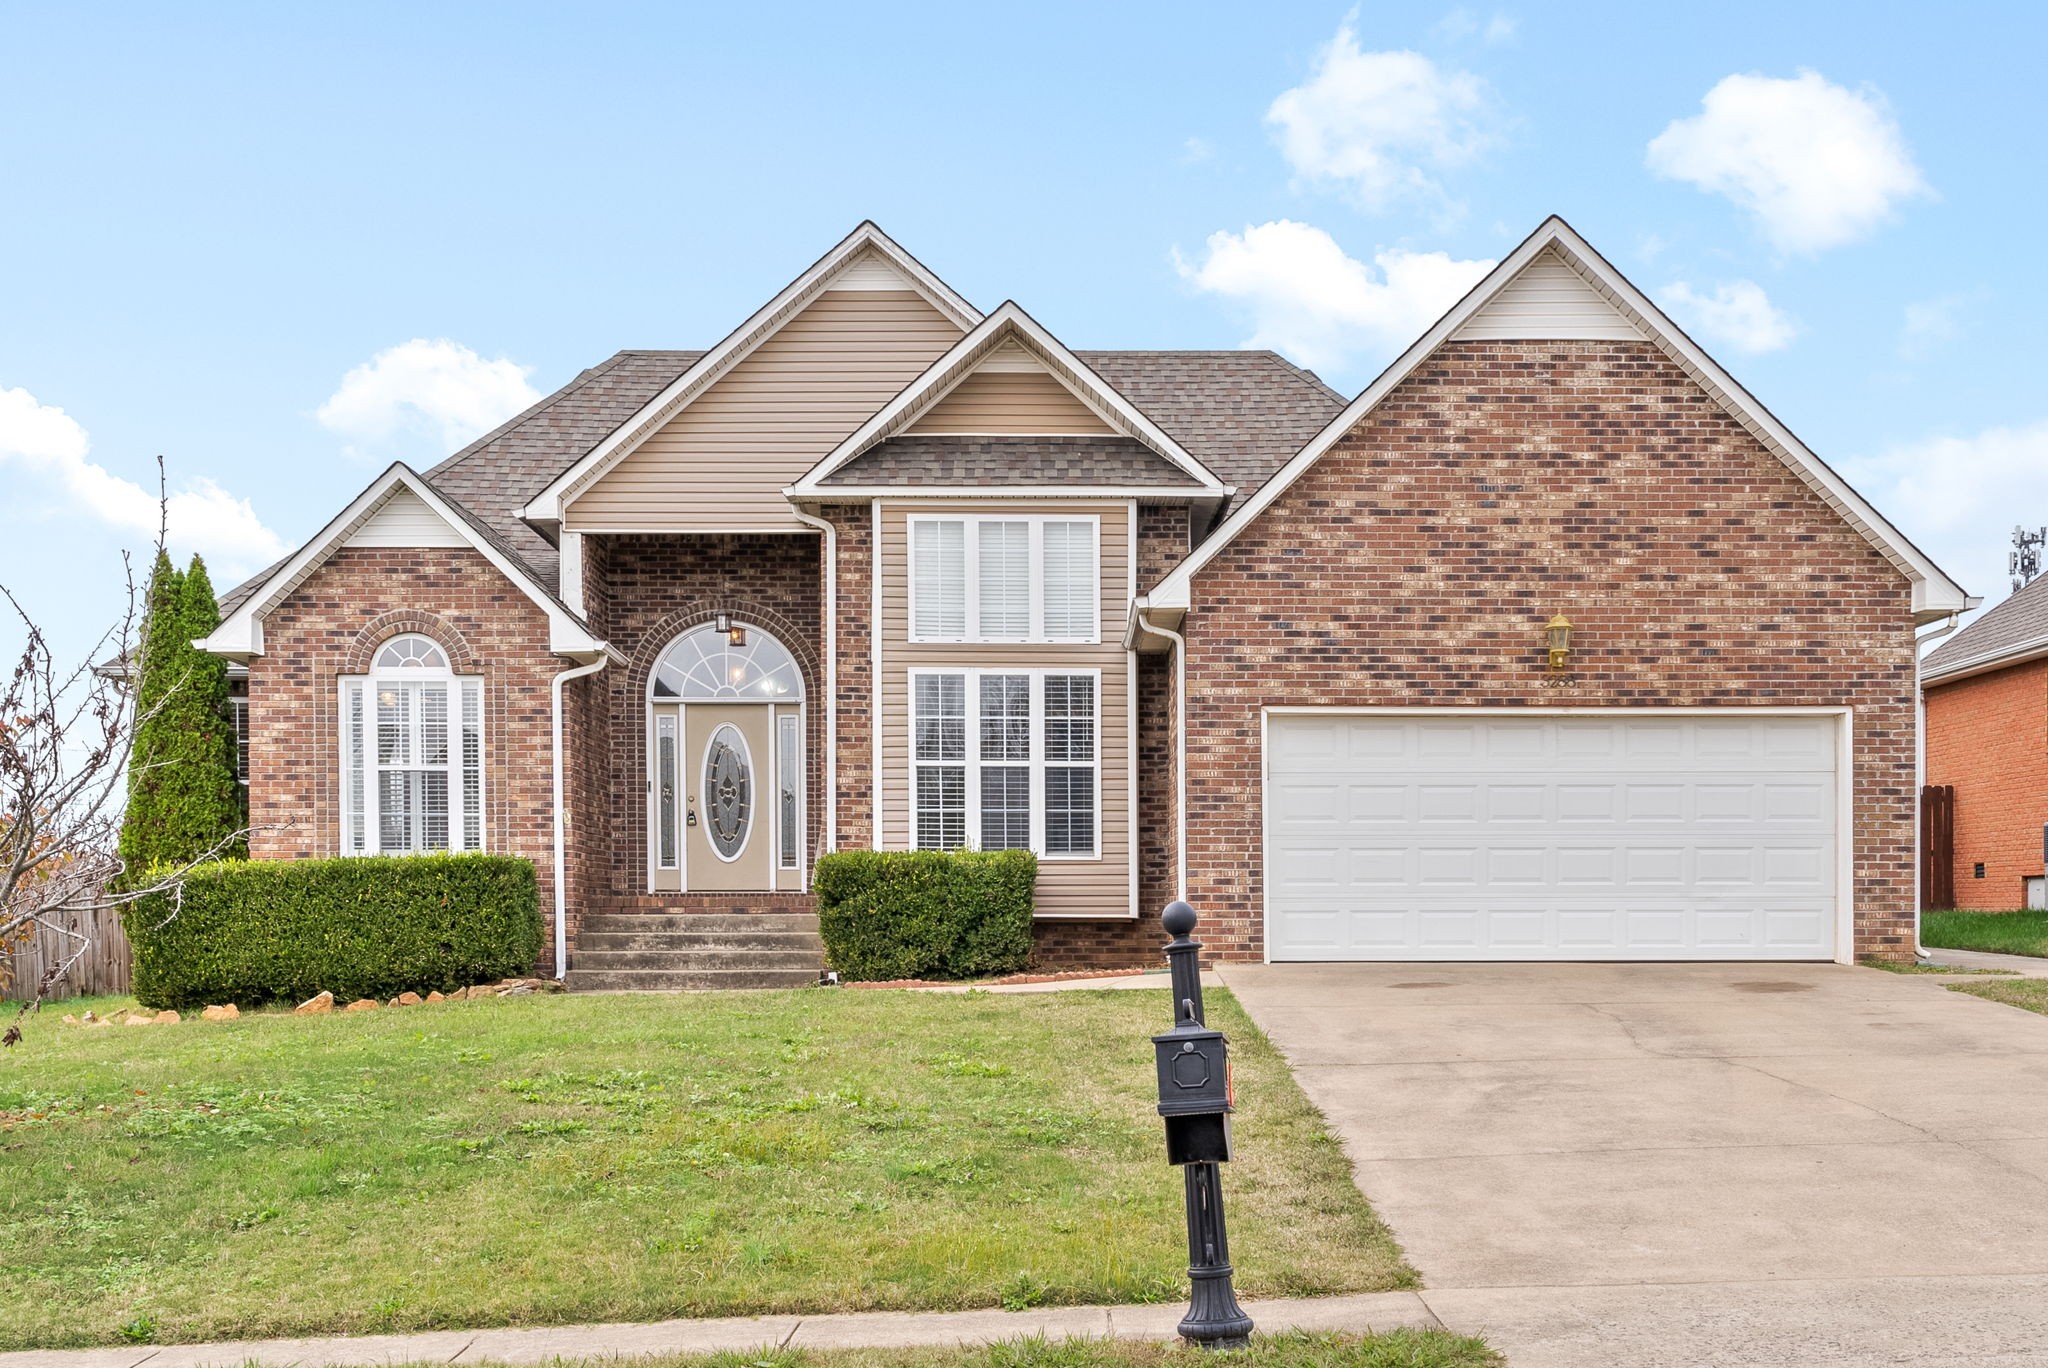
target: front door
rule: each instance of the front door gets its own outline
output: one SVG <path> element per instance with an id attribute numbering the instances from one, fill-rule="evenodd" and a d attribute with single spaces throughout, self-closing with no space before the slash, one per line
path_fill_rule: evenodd
<path id="1" fill-rule="evenodd" d="M 774 708 L 749 704 L 690 703 L 682 706 L 682 743 L 683 833 L 689 891 L 760 891 L 774 888 Z"/>

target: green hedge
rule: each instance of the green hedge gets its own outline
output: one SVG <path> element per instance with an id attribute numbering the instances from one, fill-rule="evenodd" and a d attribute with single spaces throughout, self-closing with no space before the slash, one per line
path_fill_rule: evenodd
<path id="1" fill-rule="evenodd" d="M 134 950 L 134 994 L 152 1009 L 305 1000 L 326 989 L 342 1000 L 455 988 L 532 972 L 543 944 L 534 865 L 525 859 L 479 854 L 436 855 L 222 863 L 195 873 L 185 881 L 181 906 L 168 894 L 154 894 L 125 908 L 124 923 Z"/>
<path id="2" fill-rule="evenodd" d="M 960 979 L 1001 975 L 1022 969 L 1029 958 L 1037 860 L 1029 851 L 887 852 L 855 851 L 824 855 L 817 863 L 814 883 L 828 964 L 845 979 L 871 981 L 903 978 Z"/>

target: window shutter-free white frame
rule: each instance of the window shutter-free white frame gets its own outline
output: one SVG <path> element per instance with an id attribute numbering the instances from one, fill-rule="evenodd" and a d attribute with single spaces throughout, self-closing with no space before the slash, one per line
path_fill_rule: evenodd
<path id="1" fill-rule="evenodd" d="M 1100 640 L 1099 517 L 912 516 L 908 519 L 909 641 L 920 643 L 1092 644 Z"/>

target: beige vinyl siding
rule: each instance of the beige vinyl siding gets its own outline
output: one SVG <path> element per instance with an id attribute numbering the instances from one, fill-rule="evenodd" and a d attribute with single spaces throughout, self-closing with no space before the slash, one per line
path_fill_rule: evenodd
<path id="1" fill-rule="evenodd" d="M 781 490 L 796 480 L 957 341 L 962 331 L 912 290 L 854 291 L 826 291 L 565 508 L 564 525 L 570 531 L 802 530 Z"/>
<path id="2" fill-rule="evenodd" d="M 1121 632 L 1128 614 L 1130 581 L 1129 504 L 1100 501 L 1038 502 L 1020 507 L 888 501 L 881 509 L 882 753 L 882 848 L 910 849 L 913 842 L 910 671 L 942 669 L 1099 670 L 1098 734 L 1100 799 L 1097 859 L 1041 859 L 1037 888 L 1038 914 L 1049 916 L 1128 916 L 1131 909 L 1132 827 L 1129 775 L 1131 680 Z M 1096 516 L 1099 520 L 1100 641 L 1092 644 L 914 644 L 909 641 L 907 528 L 909 516 Z"/>
<path id="3" fill-rule="evenodd" d="M 1114 430 L 1051 374 L 1045 371 L 983 370 L 970 375 L 907 429 L 913 434 L 1107 434 Z"/>
<path id="4" fill-rule="evenodd" d="M 1571 339 L 1610 340 L 1642 340 L 1643 334 L 1553 250 L 1540 253 L 1454 334 L 1452 340 Z"/>
<path id="5" fill-rule="evenodd" d="M 344 546 L 378 548 L 449 548 L 470 546 L 469 540 L 409 489 L 400 487 L 344 542 Z"/>

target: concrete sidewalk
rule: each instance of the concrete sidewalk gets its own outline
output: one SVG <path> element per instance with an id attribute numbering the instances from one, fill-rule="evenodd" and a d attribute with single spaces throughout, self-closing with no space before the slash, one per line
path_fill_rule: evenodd
<path id="1" fill-rule="evenodd" d="M 360 1368 L 411 1363 L 530 1365 L 566 1360 L 750 1350 L 779 1345 L 811 1349 L 974 1346 L 1029 1336 L 1170 1339 L 1187 1307 L 1178 1304 L 1051 1308 L 1015 1313 L 996 1310 L 933 1314 L 885 1313 L 681 1320 L 654 1323 L 494 1329 L 391 1335 L 0 1353 L 0 1368 L 229 1368 L 247 1363 L 272 1368 Z M 1438 1323 L 1421 1297 L 1408 1291 L 1343 1297 L 1244 1303 L 1262 1332 L 1436 1328 Z"/>
<path id="2" fill-rule="evenodd" d="M 1952 949 L 1928 948 L 1926 963 L 1974 969 L 2002 970 L 2025 977 L 2048 977 L 2048 959 L 2038 957 Z"/>

